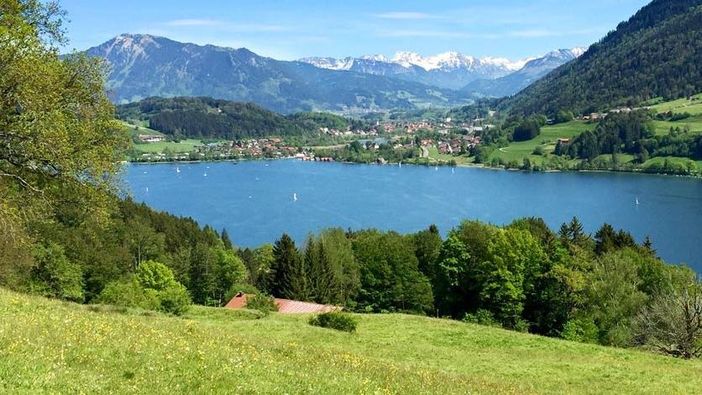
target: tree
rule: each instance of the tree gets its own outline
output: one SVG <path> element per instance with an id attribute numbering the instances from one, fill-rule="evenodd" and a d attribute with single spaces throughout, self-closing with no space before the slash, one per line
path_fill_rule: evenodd
<path id="1" fill-rule="evenodd" d="M 372 311 L 405 311 L 419 313 L 432 312 L 433 304 L 433 297 L 431 287 L 427 279 L 418 269 L 418 263 L 413 251 L 410 240 L 394 232 L 382 233 L 375 230 L 369 230 L 356 233 L 353 240 L 353 246 L 354 254 L 361 268 L 361 287 L 357 299 L 359 307 Z"/>
<path id="2" fill-rule="evenodd" d="M 574 119 L 574 115 L 571 111 L 565 110 L 559 110 L 554 119 L 555 123 L 563 123 L 568 122 Z"/>
<path id="3" fill-rule="evenodd" d="M 413 243 L 415 247 L 415 255 L 418 261 L 418 268 L 430 281 L 433 284 L 435 280 L 438 260 L 441 248 L 442 242 L 438 229 L 435 225 L 431 225 L 428 229 L 419 232 L 413 235 Z"/>
<path id="4" fill-rule="evenodd" d="M 583 248 L 587 247 L 587 245 L 590 241 L 590 237 L 585 232 L 582 224 L 577 217 L 573 217 L 569 223 L 563 223 L 559 231 L 559 235 L 562 242 L 567 245 L 574 245 Z"/>
<path id="5" fill-rule="evenodd" d="M 54 243 L 49 243 L 47 246 L 40 245 L 35 248 L 34 255 L 35 265 L 33 272 L 34 285 L 39 288 L 39 292 L 46 296 L 81 302 L 83 301 L 83 282 L 82 278 L 83 272 L 80 266 L 70 261 L 65 255 L 63 247 Z"/>
<path id="6" fill-rule="evenodd" d="M 274 265 L 274 281 L 272 287 L 272 291 L 275 296 L 293 299 L 307 300 L 309 293 L 307 274 L 304 259 L 300 258 L 299 253 L 292 238 L 288 234 L 283 234 L 280 239 L 275 242 L 273 249 L 273 254 L 275 258 Z"/>
<path id="7" fill-rule="evenodd" d="M 515 129 L 513 133 L 513 141 L 525 141 L 533 139 L 539 135 L 541 126 L 537 119 L 529 118 L 522 121 Z"/>
<path id="8" fill-rule="evenodd" d="M 126 223 L 125 231 L 128 232 L 127 241 L 129 249 L 132 255 L 134 268 L 138 268 L 143 261 L 154 259 L 160 259 L 164 252 L 165 236 L 157 232 L 143 219 L 131 219 Z"/>
<path id="9" fill-rule="evenodd" d="M 325 253 L 327 257 L 332 272 L 333 282 L 333 286 L 330 299 L 331 303 L 339 304 L 349 306 L 351 305 L 361 286 L 360 273 L 359 265 L 355 258 L 352 243 L 341 228 L 333 228 L 322 231 L 319 237 L 319 241 L 323 244 Z"/>
<path id="10" fill-rule="evenodd" d="M 226 229 L 227 228 L 223 228 L 221 234 L 221 239 L 223 243 L 225 248 L 229 249 L 233 249 L 233 244 L 230 238 Z"/>
<path id="11" fill-rule="evenodd" d="M 702 356 L 702 295 L 699 284 L 692 284 L 678 291 L 658 297 L 636 317 L 636 323 L 637 343 L 666 354 L 687 359 Z"/>
<path id="12" fill-rule="evenodd" d="M 0 88 L 3 93 L 0 99 L 0 188 L 8 193 L 4 199 L 27 208 L 34 207 L 43 208 L 70 194 L 87 204 L 82 205 L 84 211 L 104 214 L 106 191 L 112 190 L 112 176 L 118 172 L 123 153 L 129 142 L 126 132 L 114 118 L 113 107 L 105 93 L 103 67 L 99 60 L 80 55 L 59 56 L 57 45 L 65 42 L 61 27 L 63 13 L 55 4 L 29 0 L 6 0 L 0 8 Z"/>
<path id="13" fill-rule="evenodd" d="M 173 285 L 176 281 L 172 271 L 165 265 L 159 262 L 149 260 L 140 265 L 135 274 L 136 277 L 139 282 L 144 288 L 153 289 L 157 291 L 161 291 Z"/>

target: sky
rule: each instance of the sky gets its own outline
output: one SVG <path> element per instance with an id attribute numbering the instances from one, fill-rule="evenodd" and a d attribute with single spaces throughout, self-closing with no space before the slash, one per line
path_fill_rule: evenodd
<path id="1" fill-rule="evenodd" d="M 469 55 L 503 57 L 514 60 L 543 54 L 555 49 L 589 46 L 645 5 L 649 0 L 409 0 L 354 0 L 332 1 L 310 0 L 198 0 L 63 0 L 59 2 L 68 13 L 67 31 L 70 42 L 63 50 L 83 50 L 100 44 L 121 33 L 144 33 L 167 37 L 178 41 L 238 48 L 245 47 L 261 55 L 288 60 L 311 56 L 345 57 L 372 54 L 392 55 L 398 51 L 411 51 L 427 56 L 449 51 L 456 51 Z"/>

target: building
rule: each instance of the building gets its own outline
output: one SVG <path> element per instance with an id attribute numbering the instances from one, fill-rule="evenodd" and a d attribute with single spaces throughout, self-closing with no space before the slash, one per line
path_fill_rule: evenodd
<path id="1" fill-rule="evenodd" d="M 139 135 L 138 137 L 141 142 L 147 143 L 151 143 L 160 142 L 165 140 L 165 137 L 161 135 Z"/>
<path id="2" fill-rule="evenodd" d="M 342 308 L 338 306 L 319 304 L 315 303 L 291 300 L 287 299 L 275 298 L 274 301 L 278 308 L 278 312 L 284 314 L 315 313 L 322 313 L 342 310 Z M 242 309 L 246 307 L 247 294 L 242 293 L 240 292 L 231 299 L 225 306 L 225 308 L 234 309 Z"/>

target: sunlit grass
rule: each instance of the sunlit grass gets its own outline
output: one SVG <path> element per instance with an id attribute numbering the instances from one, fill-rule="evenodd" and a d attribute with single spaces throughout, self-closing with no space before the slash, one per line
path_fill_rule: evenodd
<path id="1" fill-rule="evenodd" d="M 403 315 L 359 315 L 358 333 L 351 334 L 309 326 L 307 316 L 286 316 L 275 314 L 263 317 L 256 313 L 197 308 L 184 319 L 159 314 L 80 306 L 0 290 L 0 392 L 49 393 L 97 392 L 184 393 L 496 393 L 613 393 L 634 392 L 667 393 L 697 392 L 702 384 L 702 362 L 678 360 L 638 351 L 615 349 L 569 342 L 451 321 Z"/>

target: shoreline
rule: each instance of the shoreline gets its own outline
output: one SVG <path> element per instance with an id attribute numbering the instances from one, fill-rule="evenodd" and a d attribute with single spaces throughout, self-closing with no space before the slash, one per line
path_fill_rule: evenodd
<path id="1" fill-rule="evenodd" d="M 482 164 L 456 164 L 454 167 L 447 164 L 420 164 L 408 162 L 402 165 L 428 167 L 441 167 L 468 168 L 499 171 L 509 171 L 531 173 L 601 173 L 624 174 L 634 174 L 648 176 L 655 176 L 702 179 L 702 174 L 698 175 L 686 174 L 651 173 L 640 170 L 624 170 L 602 169 L 553 169 L 536 171 L 513 168 L 486 166 Z M 183 164 L 216 163 L 221 162 L 245 162 L 291 160 L 303 160 L 293 157 L 281 157 L 279 158 L 252 158 L 230 159 L 187 160 L 142 161 L 135 161 L 127 160 L 120 162 L 124 164 L 136 165 Z M 344 161 L 308 161 L 306 162 L 335 163 L 354 165 L 397 166 L 400 162 L 388 162 L 384 164 L 375 163 Z"/>

